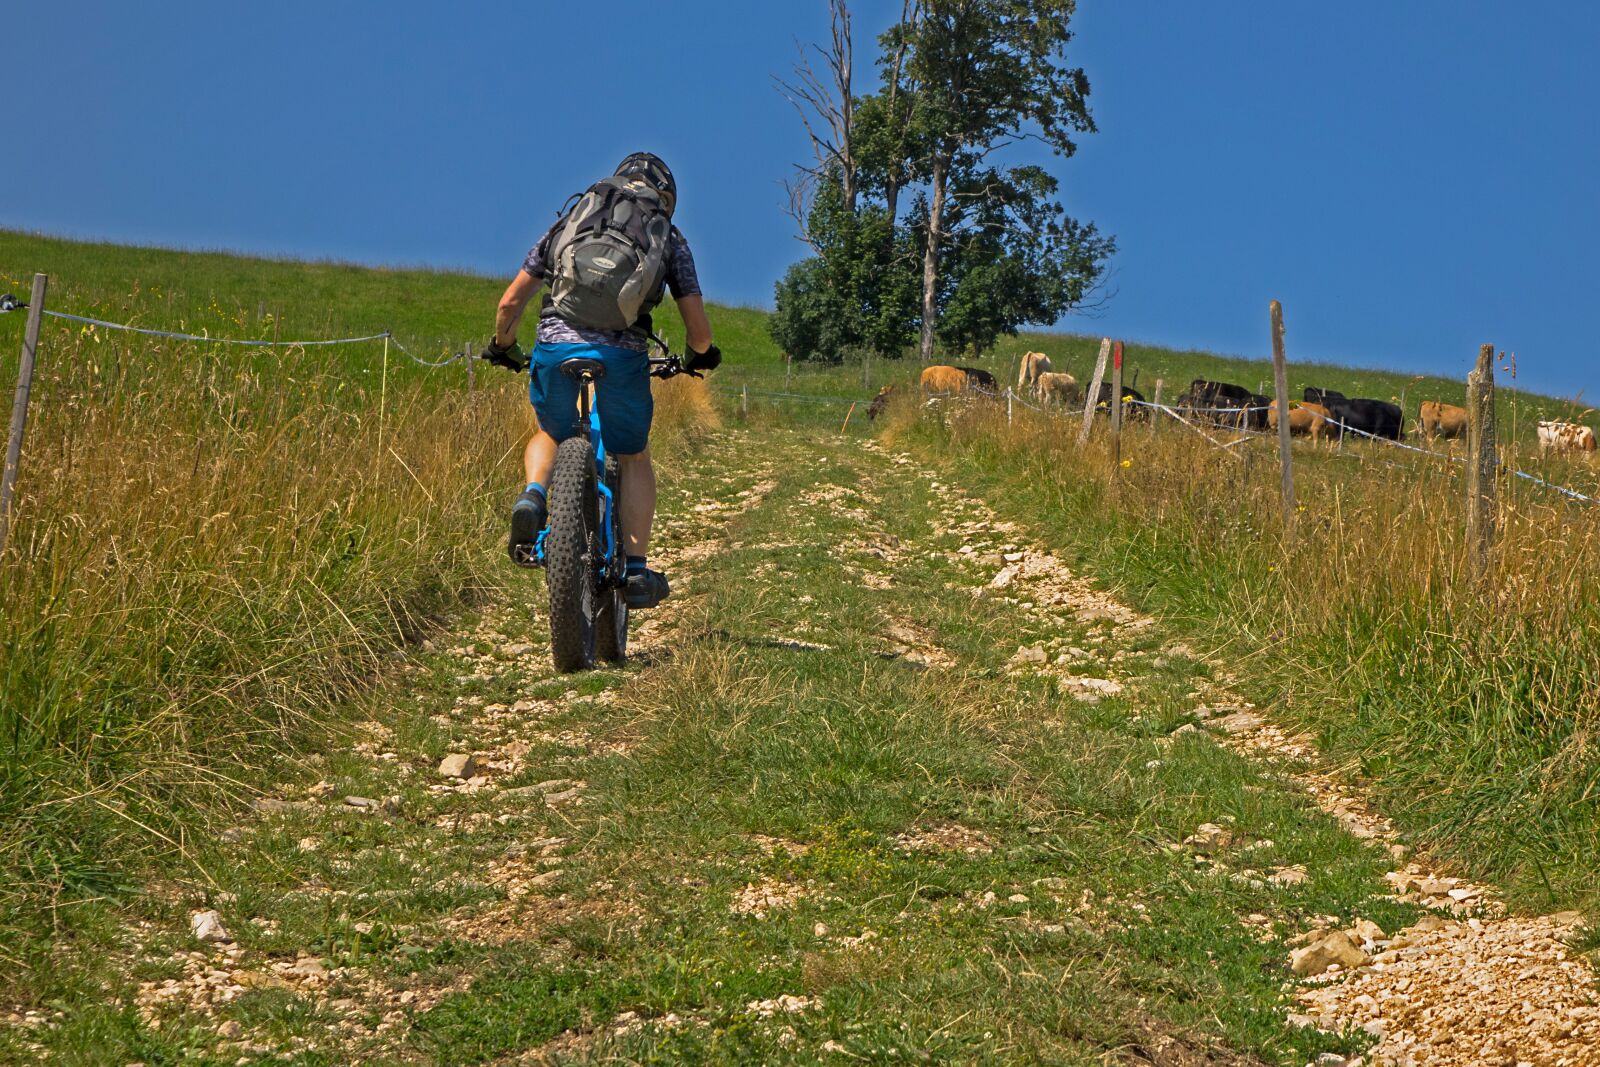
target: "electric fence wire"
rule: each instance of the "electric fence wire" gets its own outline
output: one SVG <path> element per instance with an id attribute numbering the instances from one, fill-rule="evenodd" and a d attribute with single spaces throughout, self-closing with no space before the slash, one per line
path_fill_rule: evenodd
<path id="1" fill-rule="evenodd" d="M 426 368 L 437 369 L 470 357 L 467 352 L 453 353 L 438 361 L 426 360 L 413 354 L 388 330 L 376 334 L 344 338 L 308 340 L 262 340 L 207 336 L 175 331 L 159 330 L 42 308 L 43 315 L 58 319 L 106 329 L 116 330 L 165 339 L 261 348 L 300 348 L 365 343 L 387 340 L 411 361 Z M 4 311 L 21 310 L 22 305 Z"/>

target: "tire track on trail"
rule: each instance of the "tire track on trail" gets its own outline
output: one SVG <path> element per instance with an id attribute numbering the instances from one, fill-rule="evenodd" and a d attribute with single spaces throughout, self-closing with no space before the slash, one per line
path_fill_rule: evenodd
<path id="1" fill-rule="evenodd" d="M 1318 769 L 1319 757 L 1311 737 L 1289 732 L 1236 692 L 1227 667 L 1177 642 L 1166 642 L 1162 654 L 1206 662 L 1216 682 L 1201 682 L 1193 692 L 1193 721 L 1177 727 L 1166 743 L 1180 743 L 1185 734 L 1205 737 L 1255 762 L 1263 776 L 1293 782 L 1349 833 L 1384 851 L 1394 865 L 1384 878 L 1391 898 L 1425 910 L 1419 922 L 1390 934 L 1365 918 L 1348 925 L 1329 915 L 1292 939 L 1291 967 L 1303 980 L 1296 994 L 1302 1010 L 1287 1019 L 1290 1025 L 1362 1029 L 1377 1039 L 1370 1052 L 1347 1063 L 1400 1067 L 1576 1067 L 1600 1063 L 1600 1009 L 1595 971 L 1566 947 L 1582 917 L 1578 911 L 1531 917 L 1509 914 L 1490 888 L 1444 874 L 1404 845 L 1391 820 L 1376 811 L 1356 786 Z M 1133 610 L 1074 574 L 1065 561 L 1029 537 L 1022 525 L 1004 521 L 982 500 L 957 492 L 911 456 L 868 442 L 863 446 L 947 497 L 952 518 L 937 532 L 960 541 L 951 557 L 972 574 L 980 594 L 1000 597 L 1017 611 L 1058 629 L 1069 619 L 1102 628 L 1103 639 L 1090 647 L 1020 647 L 1010 669 L 1049 676 L 1060 691 L 1086 704 L 1140 688 L 1138 661 L 1115 646 L 1156 628 L 1156 620 Z M 1299 866 L 1243 874 L 1278 886 L 1301 883 L 1319 873 Z M 1234 835 L 1233 829 L 1206 823 L 1188 843 L 1201 848 Z M 1251 915 L 1245 922 L 1265 927 L 1267 917 Z"/>

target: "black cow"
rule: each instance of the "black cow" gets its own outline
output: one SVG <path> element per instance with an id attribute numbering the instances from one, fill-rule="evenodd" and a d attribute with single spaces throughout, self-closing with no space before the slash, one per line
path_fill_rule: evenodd
<path id="1" fill-rule="evenodd" d="M 1148 419 L 1150 409 L 1143 406 L 1145 399 L 1143 395 L 1130 386 L 1125 385 L 1121 391 L 1124 399 L 1123 412 L 1125 419 Z M 1096 402 L 1096 410 L 1109 413 L 1113 394 L 1111 382 L 1102 381 Z M 1138 403 L 1125 403 L 1130 399 Z"/>
<path id="2" fill-rule="evenodd" d="M 957 369 L 967 376 L 969 388 L 992 394 L 998 394 L 998 389 L 996 379 L 990 372 L 977 368 L 958 366 Z"/>
<path id="3" fill-rule="evenodd" d="M 1342 436 L 1343 427 L 1380 437 L 1399 440 L 1403 437 L 1403 416 L 1400 408 L 1393 403 L 1374 399 L 1351 399 L 1340 391 L 1307 387 L 1303 393 L 1305 401 L 1326 407 L 1337 423 L 1331 427 L 1330 433 Z"/>
<path id="4" fill-rule="evenodd" d="M 1338 425 L 1331 427 L 1331 432 L 1342 436 L 1343 427 L 1378 437 L 1399 440 L 1403 438 L 1403 414 L 1398 405 L 1385 401 L 1373 399 L 1348 399 L 1331 397 L 1323 402 Z"/>
<path id="5" fill-rule="evenodd" d="M 1267 419 L 1266 407 L 1269 401 L 1241 386 L 1196 378 L 1178 400 L 1178 410 L 1193 418 L 1221 425 L 1265 428 Z"/>

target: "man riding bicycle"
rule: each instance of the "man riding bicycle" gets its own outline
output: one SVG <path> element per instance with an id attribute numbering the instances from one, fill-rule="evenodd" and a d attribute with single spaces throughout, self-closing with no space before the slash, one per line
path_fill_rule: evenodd
<path id="1" fill-rule="evenodd" d="M 620 519 L 626 558 L 625 600 L 630 609 L 653 607 L 669 595 L 666 577 L 645 565 L 656 503 L 656 483 L 647 440 L 654 412 L 647 355 L 653 328 L 650 313 L 668 289 L 687 328 L 688 371 L 707 371 L 720 365 L 689 245 L 670 218 L 676 206 L 676 182 L 664 162 L 650 153 L 634 153 L 623 160 L 611 178 L 595 183 L 534 246 L 498 304 L 495 336 L 481 357 L 519 371 L 525 364 L 517 345 L 517 329 L 527 305 L 548 279 L 531 360 L 530 398 L 539 424 L 524 453 L 526 485 L 513 506 L 508 549 L 514 561 L 525 562 L 548 518 L 547 490 L 560 442 L 576 434 L 577 383 L 557 369 L 562 362 L 580 357 L 601 361 L 606 373 L 594 384 L 602 436 L 621 468 Z"/>

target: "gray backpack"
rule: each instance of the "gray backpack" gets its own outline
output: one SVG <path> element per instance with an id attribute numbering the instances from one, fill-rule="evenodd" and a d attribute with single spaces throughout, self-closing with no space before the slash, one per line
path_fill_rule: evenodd
<path id="1" fill-rule="evenodd" d="M 637 325 L 662 300 L 672 233 L 671 213 L 654 187 L 636 178 L 614 176 L 601 180 L 589 188 L 559 222 L 551 238 L 547 254 L 549 298 L 541 314 L 556 315 L 576 326 L 612 331 L 625 331 Z"/>

